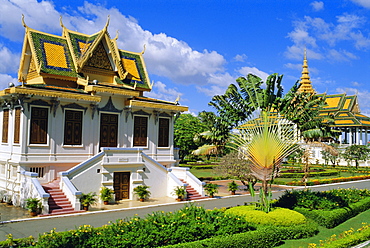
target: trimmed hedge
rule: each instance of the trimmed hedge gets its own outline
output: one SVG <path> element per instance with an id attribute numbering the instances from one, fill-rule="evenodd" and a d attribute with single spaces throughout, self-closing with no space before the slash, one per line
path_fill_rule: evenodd
<path id="1" fill-rule="evenodd" d="M 165 246 L 167 248 L 202 248 L 206 247 L 215 248 L 238 248 L 242 247 L 255 248 L 260 248 L 273 247 L 281 244 L 283 240 L 294 239 L 298 239 L 312 237 L 318 233 L 318 228 L 317 224 L 311 222 L 307 224 L 301 225 L 297 225 L 289 227 L 285 227 L 269 226 L 260 228 L 257 230 L 238 234 L 218 236 L 211 238 L 193 242 L 178 244 L 177 245 Z"/>
<path id="2" fill-rule="evenodd" d="M 308 210 L 310 209 L 296 207 L 294 210 L 316 221 L 318 224 L 327 228 L 333 228 L 338 225 L 355 216 L 360 213 L 370 209 L 370 196 L 357 202 L 349 205 L 349 207 L 331 210 Z"/>
<path id="3" fill-rule="evenodd" d="M 284 226 L 288 226 L 300 224 L 305 224 L 306 220 L 305 216 L 295 211 L 289 209 L 283 208 L 278 208 L 268 213 L 258 210 L 256 210 L 254 206 L 240 206 L 234 207 L 229 209 L 225 211 L 225 214 L 229 214 L 244 217 L 247 222 L 259 225 L 269 225 Z"/>
<path id="4" fill-rule="evenodd" d="M 327 176 L 331 176 L 338 175 L 339 172 L 336 170 L 324 170 L 326 171 L 312 172 L 309 173 L 309 177 L 313 177 L 318 176 L 323 177 Z M 279 178 L 302 178 L 304 175 L 304 173 L 295 172 L 291 173 L 287 173 L 281 172 L 278 177 Z"/>

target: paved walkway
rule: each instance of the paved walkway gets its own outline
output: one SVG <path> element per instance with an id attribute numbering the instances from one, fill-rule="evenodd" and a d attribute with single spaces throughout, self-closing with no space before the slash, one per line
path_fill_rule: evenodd
<path id="1" fill-rule="evenodd" d="M 12 233 L 14 238 L 18 238 L 27 237 L 31 235 L 37 238 L 39 234 L 50 231 L 54 228 L 58 231 L 62 231 L 74 229 L 81 225 L 89 225 L 97 227 L 107 224 L 111 221 L 132 217 L 136 214 L 142 217 L 156 211 L 176 211 L 189 202 L 177 202 L 172 198 L 155 198 L 147 202 L 132 201 L 126 200 L 113 205 L 106 205 L 98 206 L 85 213 L 45 217 L 39 217 L 8 221 L 3 222 L 0 226 L 0 240 L 5 240 L 7 234 Z M 232 196 L 224 196 L 225 192 L 221 191 L 217 198 L 192 201 L 194 204 L 202 206 L 209 209 L 242 205 L 246 202 L 253 202 L 258 200 L 258 196 L 253 197 L 243 192 L 238 195 Z M 364 181 L 342 183 L 338 184 L 324 185 L 309 187 L 313 190 L 326 190 L 336 188 L 370 188 L 370 180 L 362 180 Z M 273 198 L 277 198 L 283 194 L 285 189 L 283 187 L 278 191 L 273 191 Z"/>

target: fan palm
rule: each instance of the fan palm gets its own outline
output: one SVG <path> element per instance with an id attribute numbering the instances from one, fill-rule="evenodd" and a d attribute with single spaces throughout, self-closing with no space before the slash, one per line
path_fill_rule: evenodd
<path id="1" fill-rule="evenodd" d="M 238 128 L 239 129 L 239 133 L 233 136 L 232 139 L 231 146 L 238 151 L 243 158 L 249 160 L 251 164 L 249 164 L 252 175 L 262 181 L 262 190 L 260 195 L 261 199 L 261 205 L 264 211 L 269 212 L 270 204 L 268 197 L 270 193 L 270 184 L 277 174 L 283 158 L 287 157 L 297 149 L 296 145 L 300 140 L 296 130 L 290 121 L 282 118 L 277 118 L 275 114 L 268 111 L 262 111 L 258 118 L 254 118 Z"/>

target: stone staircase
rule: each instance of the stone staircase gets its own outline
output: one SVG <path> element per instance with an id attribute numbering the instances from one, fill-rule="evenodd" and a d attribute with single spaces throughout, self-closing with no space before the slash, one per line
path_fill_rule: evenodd
<path id="1" fill-rule="evenodd" d="M 60 179 L 57 179 L 47 184 L 43 184 L 44 191 L 50 194 L 50 196 L 48 200 L 49 208 L 49 214 L 41 215 L 39 216 L 47 216 L 54 215 L 69 214 L 73 213 L 86 212 L 83 210 L 77 210 L 79 211 L 74 210 L 74 208 L 71 203 L 62 191 L 59 186 Z"/>
<path id="2" fill-rule="evenodd" d="M 188 185 L 186 187 L 187 196 L 187 200 L 194 200 L 205 199 L 209 197 L 202 196 L 193 188 L 184 180 L 182 179 L 180 179 L 180 181 Z"/>

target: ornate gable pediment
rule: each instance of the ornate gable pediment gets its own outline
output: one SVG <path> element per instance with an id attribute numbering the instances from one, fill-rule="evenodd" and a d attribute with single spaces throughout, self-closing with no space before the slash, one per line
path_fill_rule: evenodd
<path id="1" fill-rule="evenodd" d="M 87 66 L 93 68 L 106 70 L 111 71 L 113 71 L 113 68 L 110 60 L 102 42 L 100 42 L 96 47 L 92 54 L 86 62 L 85 66 Z"/>

